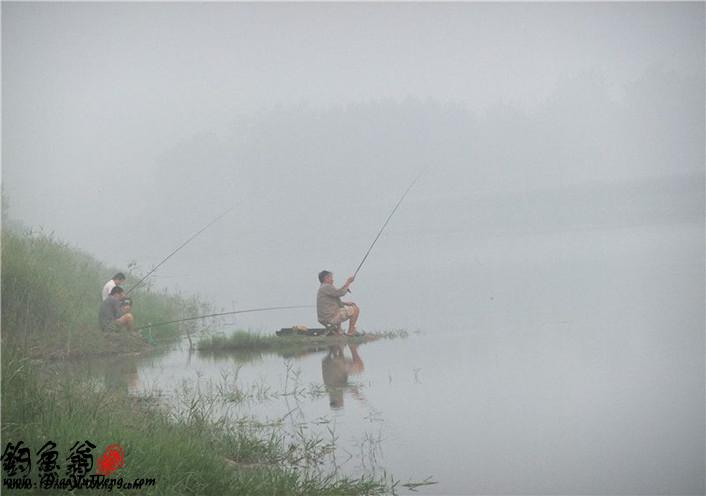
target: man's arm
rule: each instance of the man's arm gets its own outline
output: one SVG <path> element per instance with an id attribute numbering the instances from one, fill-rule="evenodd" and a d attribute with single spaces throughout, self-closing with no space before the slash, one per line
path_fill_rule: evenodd
<path id="1" fill-rule="evenodd" d="M 339 296 L 343 296 L 348 293 L 348 289 L 354 280 L 354 276 L 350 276 L 346 281 L 344 285 L 338 290 L 336 290 L 342 294 L 337 295 Z"/>
<path id="2" fill-rule="evenodd" d="M 324 291 L 331 296 L 341 297 L 347 294 L 349 286 L 351 285 L 354 280 L 352 276 L 347 279 L 345 284 L 341 288 L 337 289 L 332 286 L 326 288 Z"/>

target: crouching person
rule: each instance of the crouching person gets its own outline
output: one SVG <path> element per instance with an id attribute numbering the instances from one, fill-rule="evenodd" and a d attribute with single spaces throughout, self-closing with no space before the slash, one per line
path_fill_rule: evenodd
<path id="1" fill-rule="evenodd" d="M 119 286 L 116 286 L 111 289 L 109 296 L 101 304 L 99 315 L 99 321 L 101 329 L 107 332 L 114 331 L 118 331 L 122 328 L 129 330 L 134 330 L 134 318 L 130 310 L 130 305 L 124 306 L 123 301 L 124 290 Z"/>

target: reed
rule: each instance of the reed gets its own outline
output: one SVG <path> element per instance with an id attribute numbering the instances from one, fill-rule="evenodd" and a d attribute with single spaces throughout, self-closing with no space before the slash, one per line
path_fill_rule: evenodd
<path id="1" fill-rule="evenodd" d="M 51 439 L 64 456 L 75 442 L 88 440 L 96 445 L 94 459 L 110 444 L 119 443 L 125 451 L 125 465 L 113 475 L 127 480 L 155 478 L 155 486 L 144 486 L 140 491 L 115 491 L 120 494 L 189 495 L 253 494 L 298 495 L 380 494 L 389 492 L 391 486 L 383 479 L 338 477 L 322 472 L 319 465 L 330 446 L 318 438 L 303 438 L 294 448 L 287 442 L 281 426 L 269 426 L 265 430 L 230 422 L 225 418 L 213 418 L 213 401 L 239 400 L 195 393 L 181 409 L 169 409 L 157 402 L 129 395 L 127 388 L 109 388 L 88 373 L 68 373 L 59 363 L 34 358 L 67 357 L 129 350 L 115 347 L 115 342 L 98 329 L 97 317 L 101 286 L 117 270 L 104 265 L 88 254 L 57 240 L 51 234 L 2 228 L 2 328 L 3 332 L 0 401 L 2 405 L 2 438 L 4 443 L 21 441 L 35 452 Z M 136 318 L 142 322 L 171 320 L 212 310 L 197 300 L 153 290 L 148 284 L 132 293 Z M 181 331 L 176 325 L 154 328 L 153 338 L 177 339 Z M 142 348 L 145 340 L 137 338 L 137 342 L 119 341 L 122 346 Z M 3 494 L 33 494 L 32 490 L 3 490 Z M 244 398 L 270 394 L 245 391 Z M 38 478 L 34 462 L 31 476 L 36 482 Z M 133 273 L 128 280 L 139 280 Z"/>
<path id="2" fill-rule="evenodd" d="M 145 340 L 124 339 L 103 333 L 98 326 L 98 310 L 101 302 L 100 291 L 106 280 L 119 271 L 102 263 L 90 255 L 55 238 L 52 234 L 41 231 L 2 227 L 2 318 L 3 340 L 10 345 L 21 346 L 30 356 L 73 356 L 120 351 L 136 351 L 145 347 Z M 149 284 L 132 292 L 133 310 L 138 325 L 147 323 L 181 318 L 185 315 L 201 313 L 212 309 L 196 299 L 153 289 Z M 173 325 L 152 329 L 152 334 L 144 336 L 149 340 L 176 340 L 185 328 Z M 128 285 L 139 278 L 138 274 L 128 273 Z"/>
<path id="3" fill-rule="evenodd" d="M 125 465 L 113 475 L 128 480 L 153 477 L 156 481 L 154 486 L 144 487 L 139 494 L 169 495 L 190 494 L 218 495 L 225 494 L 329 495 L 348 494 L 381 494 L 389 491 L 385 480 L 341 478 L 305 469 L 309 465 L 318 467 L 327 447 L 322 439 L 305 438 L 294 448 L 284 442 L 285 436 L 270 428 L 267 435 L 255 428 L 229 424 L 223 419 L 212 419 L 210 403 L 217 400 L 204 395 L 191 397 L 187 407 L 177 414 L 145 401 L 129 396 L 126 391 L 98 388 L 95 383 L 80 377 L 62 375 L 57 371 L 39 370 L 36 362 L 22 355 L 21 350 L 4 347 L 2 366 L 2 435 L 4 442 L 22 442 L 36 450 L 49 440 L 56 442 L 59 452 L 67 452 L 74 442 L 88 440 L 96 445 L 94 459 L 110 444 L 119 443 L 125 451 Z M 38 480 L 35 471 L 30 477 Z M 29 494 L 25 491 L 15 491 L 19 494 Z"/>

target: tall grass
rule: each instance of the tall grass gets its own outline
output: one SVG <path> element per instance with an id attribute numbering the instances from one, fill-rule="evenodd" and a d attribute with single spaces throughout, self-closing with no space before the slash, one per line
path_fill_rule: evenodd
<path id="1" fill-rule="evenodd" d="M 66 453 L 74 442 L 87 440 L 95 444 L 94 459 L 110 444 L 119 443 L 125 451 L 125 466 L 113 475 L 128 480 L 144 478 L 156 478 L 156 486 L 143 488 L 138 494 L 180 495 L 185 494 L 220 495 L 224 494 L 323 495 L 346 494 L 379 494 L 387 490 L 383 480 L 338 478 L 305 469 L 290 460 L 291 453 L 309 450 L 305 456 L 318 456 L 309 446 L 317 446 L 317 440 L 306 441 L 305 446 L 294 450 L 277 435 L 261 436 L 254 431 L 211 419 L 209 399 L 200 395 L 193 398 L 185 412 L 177 415 L 129 396 L 124 390 L 100 389 L 74 375 L 68 376 L 56 372 L 38 371 L 34 362 L 5 347 L 3 351 L 1 400 L 3 407 L 2 437 L 4 442 L 23 442 L 35 451 L 49 440 L 55 442 L 60 453 Z M 38 475 L 34 471 L 30 477 L 37 481 Z"/>
<path id="2" fill-rule="evenodd" d="M 32 355 L 77 355 L 115 349 L 98 326 L 98 312 L 101 301 L 100 291 L 107 280 L 120 270 L 107 266 L 88 254 L 59 240 L 44 232 L 2 227 L 2 320 L 3 340 L 14 345 L 20 345 Z M 208 309 L 195 299 L 153 290 L 148 285 L 131 293 L 134 314 L 138 325 L 181 318 L 185 315 L 196 315 Z M 166 339 L 177 336 L 179 328 L 175 325 L 154 328 L 153 339 Z M 127 286 L 139 280 L 139 274 L 128 274 Z M 137 346 L 139 342 L 127 340 L 120 345 Z"/>
<path id="3" fill-rule="evenodd" d="M 382 480 L 339 478 L 305 469 L 291 460 L 291 453 L 305 453 L 306 457 L 316 457 L 317 440 L 309 440 L 293 451 L 276 432 L 268 436 L 211 417 L 212 399 L 200 395 L 192 398 L 185 412 L 177 412 L 129 395 L 126 388 L 100 387 L 95 378 L 68 373 L 32 357 L 71 356 L 116 350 L 114 341 L 120 334 L 109 337 L 97 328 L 101 286 L 117 271 L 46 233 L 2 228 L 2 369 L 0 393 L 3 443 L 22 441 L 35 452 L 51 439 L 65 457 L 74 442 L 88 440 L 96 445 L 94 459 L 110 444 L 119 443 L 125 451 L 125 466 L 113 475 L 127 481 L 145 478 L 156 478 L 156 484 L 137 491 L 112 490 L 117 494 L 210 495 L 235 494 L 310 495 L 379 494 L 389 489 Z M 210 309 L 196 300 L 152 290 L 148 285 L 132 293 L 134 311 L 138 325 L 181 318 L 186 315 L 210 313 Z M 174 339 L 181 330 L 175 326 L 154 327 L 154 339 Z M 32 490 L 3 490 L 3 494 L 33 494 Z M 137 337 L 139 343 L 121 340 L 120 345 L 144 345 Z M 130 274 L 127 283 L 138 281 L 140 275 Z M 37 481 L 36 463 L 31 477 Z"/>

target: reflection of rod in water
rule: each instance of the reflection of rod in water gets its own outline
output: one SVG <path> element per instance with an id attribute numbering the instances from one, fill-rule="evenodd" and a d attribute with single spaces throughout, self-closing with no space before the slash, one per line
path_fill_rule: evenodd
<path id="1" fill-rule="evenodd" d="M 379 238 L 392 217 L 402 202 L 414 185 L 426 170 L 429 167 L 427 166 L 419 173 L 408 187 L 395 206 L 392 211 L 387 218 L 368 249 L 353 275 L 355 277 L 365 262 L 373 247 Z M 350 292 L 350 289 L 347 291 Z"/>
<path id="2" fill-rule="evenodd" d="M 128 294 L 135 289 L 145 280 L 170 258 L 200 234 L 223 217 L 233 209 L 231 208 L 221 214 L 185 241 L 160 262 L 141 279 L 125 293 Z"/>
<path id="3" fill-rule="evenodd" d="M 298 305 L 296 306 L 288 306 L 266 307 L 218 313 L 186 318 L 177 320 L 156 323 L 154 324 L 150 324 L 136 328 L 136 330 L 165 325 L 207 318 L 244 313 L 248 313 L 264 311 L 288 309 L 310 308 L 314 305 Z"/>

